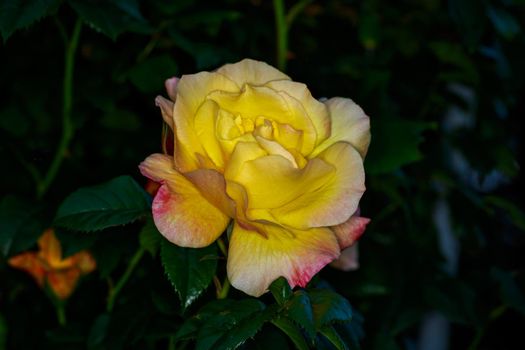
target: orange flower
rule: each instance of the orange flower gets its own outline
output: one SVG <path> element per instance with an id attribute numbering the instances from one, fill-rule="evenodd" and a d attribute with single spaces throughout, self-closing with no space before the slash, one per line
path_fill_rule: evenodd
<path id="1" fill-rule="evenodd" d="M 36 252 L 25 252 L 10 258 L 8 262 L 10 266 L 26 271 L 33 277 L 39 286 L 43 288 L 47 284 L 56 296 L 60 299 L 67 299 L 72 293 L 78 282 L 80 276 L 87 274 L 95 269 L 96 263 L 93 257 L 86 250 L 73 255 L 65 259 L 62 258 L 62 251 L 60 243 L 54 233 L 53 229 L 47 229 L 40 238 L 38 242 L 39 250 Z"/>

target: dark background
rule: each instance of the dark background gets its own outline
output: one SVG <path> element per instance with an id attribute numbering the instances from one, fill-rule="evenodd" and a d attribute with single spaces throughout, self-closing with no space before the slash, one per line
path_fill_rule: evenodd
<path id="1" fill-rule="evenodd" d="M 428 313 L 437 312 L 450 322 L 450 349 L 519 349 L 525 327 L 525 231 L 521 166 L 523 143 L 525 44 L 525 2 L 516 0 L 328 1 L 286 1 L 286 11 L 299 11 L 290 23 L 286 73 L 296 80 L 307 84 L 315 97 L 350 96 L 371 118 L 372 143 L 365 165 L 367 172 L 367 190 L 361 203 L 361 214 L 373 220 L 359 244 L 361 269 L 346 273 L 326 268 L 320 276 L 346 297 L 364 317 L 363 349 L 417 349 L 422 322 Z M 38 223 L 48 227 L 61 200 L 78 187 L 96 184 L 122 174 L 130 174 L 143 184 L 137 166 L 146 156 L 160 150 L 162 120 L 153 100 L 157 94 L 164 94 L 164 79 L 214 68 L 249 56 L 276 65 L 276 40 L 273 2 L 260 0 L 198 1 L 131 0 L 91 1 L 42 1 L 37 2 L 7 1 L 0 3 L 0 144 L 0 188 L 3 216 L 9 215 L 7 198 L 38 209 Z M 67 305 L 72 320 L 66 329 L 57 326 L 52 306 L 29 277 L 6 266 L 5 258 L 33 246 L 34 234 L 4 252 L 0 262 L 0 339 L 11 348 L 81 348 L 104 304 L 106 278 L 121 271 L 138 242 L 132 226 L 104 234 L 59 236 L 69 253 L 90 247 L 97 258 L 99 271 L 84 280 Z M 157 260 L 147 258 L 123 295 L 125 306 L 117 311 L 122 319 L 122 329 L 112 330 L 123 348 L 163 348 L 162 338 L 177 328 L 177 302 L 164 277 Z M 75 61 L 72 118 L 74 133 L 61 167 L 45 196 L 35 201 L 36 185 L 29 168 L 45 173 L 54 155 L 63 129 L 62 120 L 65 34 L 69 36 L 78 17 L 84 21 Z M 441 248 L 437 225 L 443 225 L 458 248 L 451 266 Z"/>

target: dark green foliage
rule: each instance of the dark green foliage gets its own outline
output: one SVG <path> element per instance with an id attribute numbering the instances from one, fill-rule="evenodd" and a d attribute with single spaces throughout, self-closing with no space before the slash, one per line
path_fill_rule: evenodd
<path id="1" fill-rule="evenodd" d="M 371 118 L 372 142 L 365 161 L 367 189 L 360 203 L 361 214 L 372 219 L 359 243 L 360 269 L 352 273 L 326 268 L 305 289 L 291 289 L 283 277 L 272 284 L 270 292 L 256 300 L 232 288 L 226 300 L 214 300 L 227 274 L 224 257 L 214 245 L 201 249 L 179 248 L 163 239 L 151 217 L 151 197 L 142 188 L 146 182 L 136 167 L 148 154 L 161 152 L 162 118 L 154 103 L 155 95 L 165 95 L 164 79 L 216 68 L 249 56 L 276 65 L 273 1 L 157 0 L 0 0 L 0 160 L 0 349 L 195 349 L 364 349 L 383 350 L 413 348 L 418 341 L 420 326 L 429 312 L 437 312 L 451 323 L 451 349 L 511 349 L 522 342 L 520 331 L 525 328 L 525 223 L 522 170 L 525 81 L 525 2 L 521 0 L 435 0 L 395 2 L 376 0 L 285 1 L 285 11 L 301 9 L 286 19 L 290 22 L 286 73 L 295 80 L 307 84 L 314 97 L 350 96 Z M 97 260 L 97 271 L 83 278 L 66 305 L 67 324 L 59 326 L 53 305 L 31 277 L 8 266 L 9 257 L 35 248 L 40 234 L 53 226 L 66 258 L 87 248 Z M 64 124 L 64 61 L 77 21 L 82 21 L 72 72 L 71 121 Z M 67 124 L 72 136 L 61 154 L 62 162 L 48 190 L 39 196 L 35 190 L 49 171 Z M 458 260 L 452 265 L 440 248 L 439 225 L 448 226 L 458 246 Z M 110 311 L 107 305 L 108 296 L 136 260 Z"/>
<path id="2" fill-rule="evenodd" d="M 147 214 L 150 208 L 148 196 L 141 187 L 129 176 L 121 176 L 101 185 L 79 189 L 66 198 L 59 208 L 54 221 L 55 225 L 81 231 L 95 231 L 118 225 L 122 225 L 130 223 Z"/>
<path id="3" fill-rule="evenodd" d="M 161 260 L 165 271 L 174 288 L 179 296 L 183 310 L 190 306 L 207 287 L 211 282 L 216 271 L 217 265 L 217 250 L 215 245 L 211 245 L 205 248 L 197 249 L 179 247 L 163 238 L 161 244 Z"/>

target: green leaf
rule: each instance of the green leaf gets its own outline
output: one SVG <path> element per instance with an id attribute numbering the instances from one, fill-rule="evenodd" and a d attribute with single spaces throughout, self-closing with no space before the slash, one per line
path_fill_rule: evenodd
<path id="1" fill-rule="evenodd" d="M 41 212 L 40 208 L 28 201 L 12 196 L 4 196 L 0 202 L 0 249 L 2 254 L 7 257 L 27 249 L 33 245 L 43 233 L 45 226 L 40 217 Z"/>
<path id="2" fill-rule="evenodd" d="M 399 119 L 381 122 L 379 121 L 372 124 L 372 140 L 368 154 L 365 163 L 365 168 L 368 174 L 375 174 L 388 173 L 396 170 L 402 166 L 420 160 L 423 156 L 418 148 L 419 144 L 423 141 L 422 132 L 429 129 L 433 129 L 437 126 L 432 123 Z"/>
<path id="3" fill-rule="evenodd" d="M 160 93 L 164 91 L 164 81 L 169 78 L 174 76 L 178 71 L 178 67 L 176 61 L 168 55 L 159 56 L 150 58 L 136 65 L 127 73 L 130 80 L 137 88 L 139 90 L 144 93 Z"/>
<path id="4" fill-rule="evenodd" d="M 55 233 L 62 246 L 62 258 L 66 258 L 80 251 L 88 249 L 92 247 L 97 239 L 97 235 L 93 234 L 88 234 L 84 232 L 80 232 L 68 230 L 61 228 L 56 228 Z"/>
<path id="5" fill-rule="evenodd" d="M 308 293 L 312 306 L 315 325 L 318 330 L 324 326 L 333 322 L 347 322 L 352 320 L 353 314 L 352 308 L 346 298 L 330 290 L 320 289 L 313 289 Z"/>
<path id="6" fill-rule="evenodd" d="M 122 33 L 129 31 L 141 33 L 149 33 L 151 30 L 147 22 L 140 13 L 138 0 L 69 0 L 70 4 L 80 17 L 96 30 L 101 32 L 114 40 Z"/>
<path id="7" fill-rule="evenodd" d="M 82 188 L 74 192 L 66 198 L 58 210 L 55 220 L 55 225 L 79 231 L 95 231 L 114 226 L 128 224 L 149 213 L 150 209 L 149 197 L 145 191 L 129 176 L 120 176 L 106 183 L 97 186 Z"/>
<path id="8" fill-rule="evenodd" d="M 264 323 L 273 317 L 275 310 L 271 308 L 266 308 L 263 303 L 255 299 L 245 299 L 243 300 L 227 303 L 220 304 L 226 306 L 205 319 L 198 333 L 196 347 L 197 350 L 221 349 L 234 349 L 256 334 L 261 328 Z"/>
<path id="9" fill-rule="evenodd" d="M 343 340 L 337 332 L 332 326 L 326 325 L 327 326 L 323 326 L 320 330 L 320 333 L 325 337 L 339 350 L 347 350 L 348 348 L 344 341 Z"/>
<path id="10" fill-rule="evenodd" d="M 285 303 L 292 295 L 292 291 L 285 277 L 280 277 L 273 282 L 272 283 L 269 288 L 272 294 L 279 305 L 281 305 Z"/>
<path id="11" fill-rule="evenodd" d="M 285 315 L 293 321 L 305 329 L 310 339 L 314 338 L 316 331 L 315 327 L 313 311 L 312 306 L 310 299 L 308 295 L 305 291 L 300 290 L 295 292 L 293 296 L 286 304 Z"/>
<path id="12" fill-rule="evenodd" d="M 294 344 L 298 350 L 308 350 L 309 347 L 305 339 L 300 330 L 293 322 L 286 318 L 281 317 L 273 320 L 270 322 L 273 324 L 283 332 L 287 335 Z"/>
<path id="13" fill-rule="evenodd" d="M 34 0 L 30 1 L 16 0 L 0 0 L 0 29 L 4 42 L 17 30 L 22 28 L 27 27 L 46 16 L 54 6 L 59 2 L 56 0 Z"/>
<path id="14" fill-rule="evenodd" d="M 146 222 L 139 234 L 139 239 L 140 245 L 154 257 L 157 253 L 160 246 L 162 237 L 157 228 L 151 216 Z"/>
<path id="15" fill-rule="evenodd" d="M 161 260 L 168 278 L 174 287 L 179 296 L 183 310 L 190 306 L 212 281 L 217 267 L 217 251 L 215 243 L 205 248 L 182 248 L 164 239 L 161 241 Z"/>

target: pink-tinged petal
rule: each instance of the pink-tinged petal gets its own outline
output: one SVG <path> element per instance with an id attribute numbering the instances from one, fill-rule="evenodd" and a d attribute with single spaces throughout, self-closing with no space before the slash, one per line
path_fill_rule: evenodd
<path id="1" fill-rule="evenodd" d="M 347 248 L 342 251 L 338 259 L 334 260 L 330 265 L 332 267 L 344 271 L 356 271 L 359 267 L 359 263 L 358 242 L 352 246 Z"/>
<path id="2" fill-rule="evenodd" d="M 252 223 L 265 232 L 265 236 L 236 222 L 230 238 L 229 252 L 227 266 L 228 277 L 234 287 L 250 295 L 257 297 L 266 292 L 271 282 L 281 276 L 285 277 L 290 285 L 304 287 L 316 273 L 320 271 L 323 267 L 339 256 L 339 246 L 335 236 L 329 228 L 317 228 L 303 231 L 299 230 L 290 230 L 274 225 L 264 225 L 256 223 Z"/>
<path id="3" fill-rule="evenodd" d="M 277 80 L 291 80 L 288 76 L 264 62 L 249 59 L 245 59 L 241 61 L 233 64 L 227 64 L 219 68 L 216 72 L 224 75 L 233 81 L 241 88 L 246 83 L 253 85 L 262 85 L 270 81 Z"/>
<path id="4" fill-rule="evenodd" d="M 352 216 L 345 222 L 336 226 L 333 226 L 332 229 L 336 235 L 341 248 L 342 249 L 350 246 L 356 242 L 364 232 L 368 224 L 371 220 L 368 218 L 357 216 Z"/>
<path id="5" fill-rule="evenodd" d="M 171 101 L 161 96 L 157 96 L 155 100 L 155 102 L 156 106 L 160 108 L 163 119 L 168 125 L 171 129 L 172 130 L 174 130 L 173 111 L 174 107 L 174 103 Z"/>
<path id="6" fill-rule="evenodd" d="M 152 154 L 139 167 L 143 175 L 162 184 L 154 198 L 152 205 L 153 217 L 159 232 L 172 242 L 182 247 L 203 247 L 209 245 L 221 235 L 230 220 L 228 214 L 232 212 L 231 205 L 227 198 L 225 181 L 222 175 L 212 170 L 203 169 L 192 172 L 185 176 L 174 169 L 172 157 L 160 154 Z"/>
<path id="7" fill-rule="evenodd" d="M 316 148 L 310 157 L 314 157 L 329 147 L 334 143 L 342 141 L 349 143 L 358 150 L 363 159 L 367 152 L 371 137 L 370 134 L 370 122 L 369 118 L 359 106 L 350 99 L 346 98 L 332 98 L 325 103 L 330 113 L 332 123 L 331 128 L 331 136 Z"/>
<path id="8" fill-rule="evenodd" d="M 207 201 L 188 180 L 179 179 L 176 187 L 178 192 L 173 192 L 167 184 L 163 184 L 159 189 L 152 203 L 152 208 L 154 221 L 160 233 L 167 239 L 178 246 L 185 247 L 199 248 L 207 246 L 215 241 L 227 227 L 230 218 L 217 208 Z"/>
<path id="9" fill-rule="evenodd" d="M 143 175 L 151 180 L 159 183 L 175 175 L 176 173 L 174 166 L 173 158 L 169 156 L 162 154 L 153 154 L 148 157 L 139 165 L 139 169 Z"/>
<path id="10" fill-rule="evenodd" d="M 177 85 L 180 79 L 176 77 L 174 77 L 167 79 L 165 82 L 165 88 L 168 95 L 172 101 L 175 101 L 176 100 L 177 92 Z"/>

